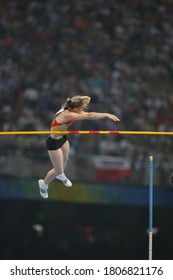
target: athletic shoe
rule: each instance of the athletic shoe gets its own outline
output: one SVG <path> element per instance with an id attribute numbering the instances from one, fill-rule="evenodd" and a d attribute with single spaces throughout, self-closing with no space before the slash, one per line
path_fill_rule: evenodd
<path id="1" fill-rule="evenodd" d="M 71 187 L 72 186 L 72 182 L 64 175 L 66 174 L 61 174 L 59 175 L 55 178 L 61 181 L 62 181 L 63 184 L 67 187 Z"/>
<path id="2" fill-rule="evenodd" d="M 48 185 L 47 185 L 43 182 L 45 181 L 41 179 L 39 180 L 38 181 L 40 193 L 41 196 L 45 199 L 49 198 L 48 197 Z"/>

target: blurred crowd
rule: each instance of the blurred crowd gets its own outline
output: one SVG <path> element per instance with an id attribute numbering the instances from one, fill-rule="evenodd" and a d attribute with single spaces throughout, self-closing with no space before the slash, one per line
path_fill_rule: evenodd
<path id="1" fill-rule="evenodd" d="M 92 1 L 78 0 L 31 0 L 0 0 L 0 122 L 0 131 L 31 130 L 49 130 L 53 116 L 67 97 L 78 94 L 91 96 L 91 105 L 89 109 L 93 111 L 114 113 L 122 120 L 118 123 L 113 123 L 108 119 L 75 123 L 70 129 L 91 130 L 116 130 L 173 131 L 173 119 L 172 115 L 173 97 L 173 4 L 171 0 L 106 0 L 96 0 Z M 148 154 L 152 153 L 161 164 L 163 168 L 171 169 L 173 162 L 170 156 L 173 149 L 172 137 L 164 136 L 83 136 L 72 135 L 71 140 L 71 153 L 75 154 L 81 151 L 93 154 L 121 155 L 130 158 L 133 162 L 136 169 L 140 168 L 137 162 L 142 159 Z M 40 150 L 45 149 L 45 136 L 2 136 L 0 140 L 0 146 L 2 150 L 21 146 Z"/>

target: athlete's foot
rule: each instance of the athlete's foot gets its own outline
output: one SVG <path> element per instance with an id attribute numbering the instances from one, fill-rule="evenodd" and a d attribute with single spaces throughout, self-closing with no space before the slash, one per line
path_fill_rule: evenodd
<path id="1" fill-rule="evenodd" d="M 171 186 L 171 190 L 173 191 L 173 172 L 172 172 L 169 178 L 169 182 Z"/>
<path id="2" fill-rule="evenodd" d="M 63 184 L 67 187 L 71 187 L 72 186 L 72 182 L 64 175 L 66 174 L 61 174 L 59 175 L 55 178 L 61 181 L 62 181 Z"/>
<path id="3" fill-rule="evenodd" d="M 38 180 L 40 195 L 45 199 L 49 198 L 48 197 L 48 185 L 43 182 L 45 181 L 41 179 L 39 180 Z"/>

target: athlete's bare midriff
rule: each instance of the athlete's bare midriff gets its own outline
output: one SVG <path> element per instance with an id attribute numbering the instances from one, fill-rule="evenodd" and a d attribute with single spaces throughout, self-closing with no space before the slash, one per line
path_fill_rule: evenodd
<path id="1" fill-rule="evenodd" d="M 63 131 L 64 132 L 68 130 L 66 129 L 70 126 L 68 125 L 64 125 L 66 124 L 62 125 L 57 127 L 58 126 L 51 128 L 52 133 L 54 131 Z M 65 136 L 65 133 L 60 134 L 56 133 L 58 134 L 51 134 L 50 136 L 54 139 L 59 139 L 63 137 L 64 134 Z"/>

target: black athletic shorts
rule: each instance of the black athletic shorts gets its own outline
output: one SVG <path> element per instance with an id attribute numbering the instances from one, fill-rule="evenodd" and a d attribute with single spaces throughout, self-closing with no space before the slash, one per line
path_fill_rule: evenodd
<path id="1" fill-rule="evenodd" d="M 47 138 L 46 143 L 47 150 L 52 151 L 52 150 L 56 150 L 62 147 L 65 142 L 67 141 L 67 135 L 64 135 L 62 138 L 58 139 L 54 139 L 50 136 Z"/>

